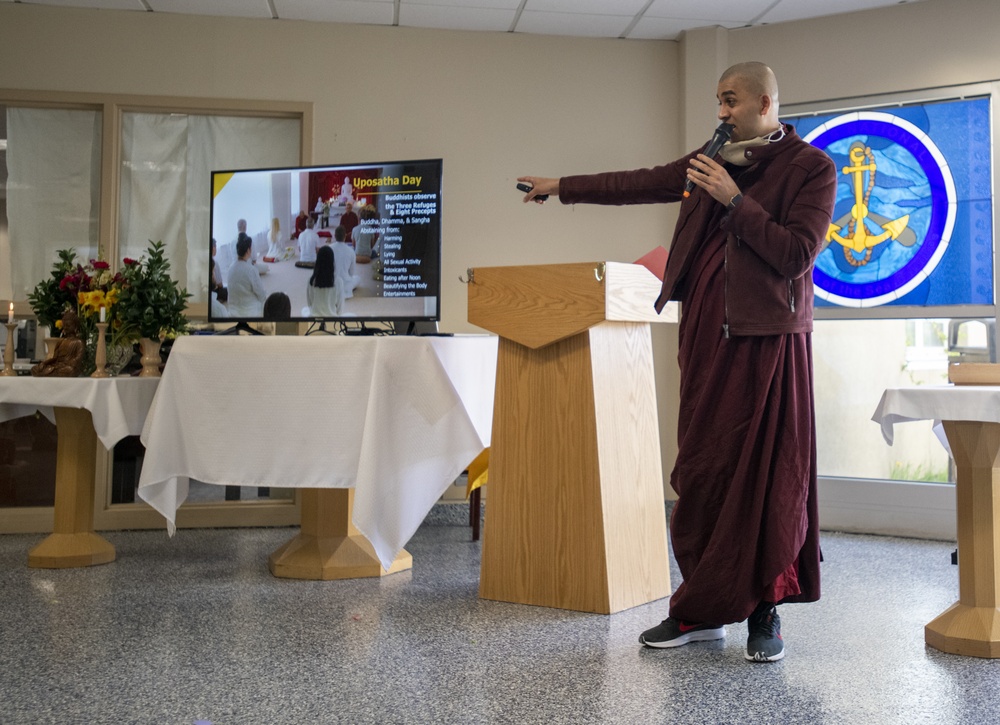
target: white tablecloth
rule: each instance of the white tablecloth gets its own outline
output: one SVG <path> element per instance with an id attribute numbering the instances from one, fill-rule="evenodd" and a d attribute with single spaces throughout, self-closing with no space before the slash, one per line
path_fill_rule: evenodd
<path id="1" fill-rule="evenodd" d="M 898 423 L 920 420 L 1000 422 L 1000 386 L 956 385 L 943 385 L 890 389 L 885 391 L 872 419 L 880 425 L 884 439 L 891 445 L 893 441 L 893 426 Z M 939 423 L 934 430 L 940 441 L 947 447 L 947 443 Z"/>
<path id="2" fill-rule="evenodd" d="M 0 377 L 0 422 L 31 415 L 38 411 L 54 422 L 53 407 L 88 409 L 91 413 L 96 434 L 109 451 L 119 440 L 129 435 L 139 435 L 159 382 L 158 378 L 136 378 L 130 377 L 97 379 L 88 377 L 78 378 L 17 376 L 13 377 Z"/>
<path id="3" fill-rule="evenodd" d="M 388 567 L 446 489 L 490 440 L 498 340 L 490 336 L 422 337 L 351 337 L 315 335 L 307 337 L 196 336 L 179 338 L 173 347 L 141 437 L 147 447 L 137 494 L 167 518 L 169 533 L 174 533 L 175 512 L 187 497 L 189 478 L 220 485 L 321 488 L 355 487 L 353 522 L 374 547 L 383 566 Z"/>

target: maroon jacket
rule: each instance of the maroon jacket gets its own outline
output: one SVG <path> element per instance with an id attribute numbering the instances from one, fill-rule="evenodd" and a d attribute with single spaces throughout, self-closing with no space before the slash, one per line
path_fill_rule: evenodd
<path id="1" fill-rule="evenodd" d="M 800 139 L 792 126 L 786 126 L 787 135 L 779 142 L 747 149 L 746 156 L 756 163 L 737 169 L 736 180 L 744 198 L 734 211 L 724 216 L 719 229 L 711 227 L 719 203 L 697 186 L 687 200 L 682 195 L 690 159 L 702 151 L 695 151 L 672 163 L 649 169 L 561 178 L 558 198 L 564 203 L 633 204 L 682 201 L 661 291 L 654 307 L 660 312 L 668 300 L 683 300 L 685 279 L 695 248 L 713 235 L 726 234 L 726 283 L 727 335 L 765 335 L 812 331 L 813 289 L 810 272 L 828 231 L 834 207 L 837 181 L 836 168 L 828 155 Z"/>

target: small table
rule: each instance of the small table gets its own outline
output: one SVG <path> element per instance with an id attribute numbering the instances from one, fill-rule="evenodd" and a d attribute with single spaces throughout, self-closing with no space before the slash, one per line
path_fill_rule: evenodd
<path id="1" fill-rule="evenodd" d="M 140 434 L 158 383 L 157 378 L 38 378 L 20 376 L 0 378 L 0 420 L 10 420 L 40 412 L 57 424 L 57 450 L 53 532 L 28 553 L 28 566 L 39 568 L 66 568 L 90 566 L 114 561 L 116 555 L 114 546 L 93 531 L 97 439 L 109 450 L 123 437 Z"/>
<path id="2" fill-rule="evenodd" d="M 884 439 L 892 445 L 894 424 L 917 420 L 941 420 L 957 470 L 956 500 L 959 561 L 959 600 L 925 626 L 925 642 L 943 652 L 989 658 L 1000 658 L 1000 514 L 1000 386 L 953 386 L 949 385 L 886 390 L 872 419 L 881 425 Z"/>
<path id="3" fill-rule="evenodd" d="M 177 509 L 187 497 L 189 478 L 212 484 L 303 488 L 301 533 L 269 557 L 274 576 L 321 580 L 382 575 L 412 567 L 412 558 L 402 549 L 439 497 L 490 440 L 497 343 L 496 337 L 474 335 L 450 337 L 379 336 L 184 337 L 176 340 L 141 437 L 147 448 L 137 494 L 167 518 L 168 532 L 174 533 Z"/>

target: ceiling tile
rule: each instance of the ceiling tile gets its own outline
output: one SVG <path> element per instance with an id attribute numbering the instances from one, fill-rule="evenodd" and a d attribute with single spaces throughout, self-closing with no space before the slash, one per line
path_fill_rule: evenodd
<path id="1" fill-rule="evenodd" d="M 22 3 L 63 7 L 74 7 L 98 9 L 111 10 L 122 10 L 147 11 L 140 0 L 30 0 L 30 2 L 22 1 Z"/>
<path id="2" fill-rule="evenodd" d="M 399 21 L 400 26 L 444 29 L 507 32 L 516 16 L 516 9 L 507 9 L 459 7 L 448 7 L 437 5 L 419 5 L 407 3 L 400 6 Z"/>
<path id="3" fill-rule="evenodd" d="M 775 0 L 741 0 L 737 2 L 730 0 L 655 0 L 645 14 L 644 18 L 696 19 L 702 21 L 701 26 L 717 24 L 742 22 L 746 24 L 775 4 Z M 831 5 L 834 0 L 820 0 Z M 802 0 L 793 0 L 798 3 Z"/>
<path id="4" fill-rule="evenodd" d="M 266 0 L 212 0 L 208 3 L 204 0 L 146 0 L 154 12 L 176 13 L 184 14 L 258 18 L 271 18 L 272 15 Z"/>
<path id="5" fill-rule="evenodd" d="M 521 5 L 521 0 L 400 0 L 401 6 L 401 12 L 407 5 L 433 5 L 455 7 L 497 9 L 515 10 Z"/>
<path id="6" fill-rule="evenodd" d="M 890 3 L 883 0 L 838 0 L 834 3 L 829 0 L 781 0 L 757 21 L 764 23 L 773 23 L 839 14 L 895 5 L 914 0 L 896 0 Z"/>
<path id="7" fill-rule="evenodd" d="M 309 21 L 392 25 L 394 18 L 394 6 L 392 0 L 273 0 L 280 19 Z"/>
<path id="8" fill-rule="evenodd" d="M 532 12 L 525 10 L 522 14 L 515 29 L 516 32 L 587 37 L 619 37 L 632 22 L 632 18 L 628 16 L 597 15 L 589 14 L 544 12 Z"/>
<path id="9" fill-rule="evenodd" d="M 535 12 L 559 12 L 604 15 L 625 15 L 633 17 L 644 8 L 648 0 L 526 0 L 524 10 Z"/>

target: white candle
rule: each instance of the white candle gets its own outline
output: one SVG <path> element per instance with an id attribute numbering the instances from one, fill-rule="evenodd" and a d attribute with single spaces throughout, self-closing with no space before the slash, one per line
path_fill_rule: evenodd
<path id="1" fill-rule="evenodd" d="M 103 323 L 106 321 L 106 309 L 103 305 L 100 308 L 100 322 Z"/>
<path id="2" fill-rule="evenodd" d="M 12 301 L 9 306 L 8 320 L 8 324 L 12 324 L 14 321 L 14 306 Z"/>

